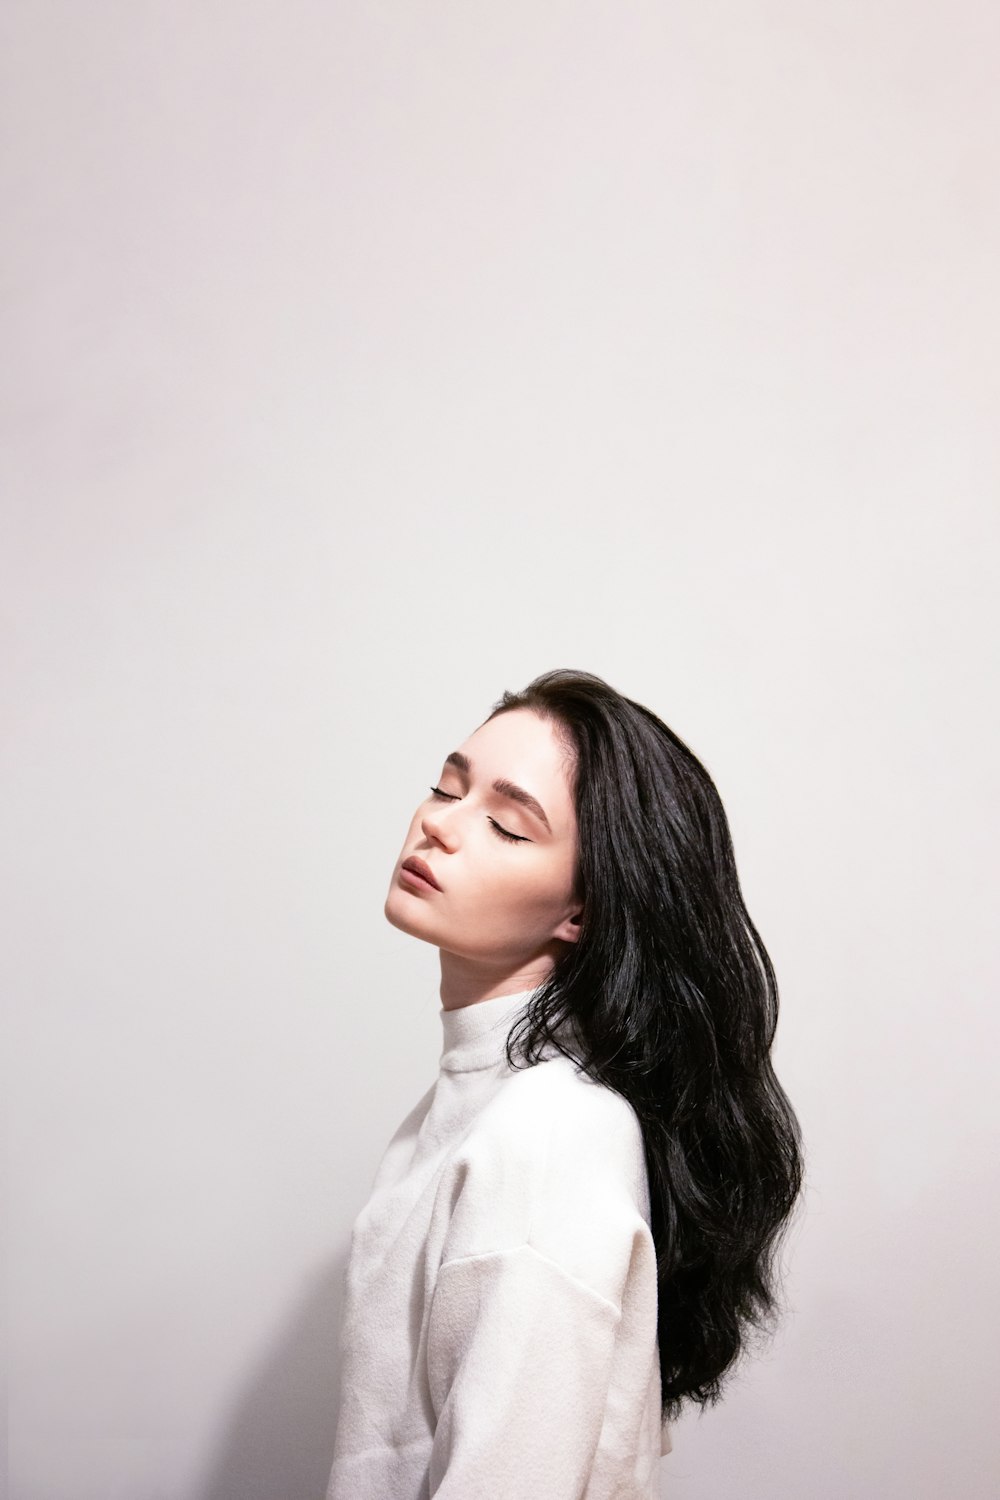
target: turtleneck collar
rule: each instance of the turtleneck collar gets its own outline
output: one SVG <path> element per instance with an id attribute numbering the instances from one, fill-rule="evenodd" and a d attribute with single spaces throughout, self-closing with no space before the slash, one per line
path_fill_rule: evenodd
<path id="1" fill-rule="evenodd" d="M 452 1010 L 439 1009 L 442 1031 L 441 1069 L 450 1072 L 463 1072 L 494 1066 L 504 1058 L 507 1038 L 516 1016 L 524 1009 L 537 986 L 522 991 L 477 1002 Z"/>

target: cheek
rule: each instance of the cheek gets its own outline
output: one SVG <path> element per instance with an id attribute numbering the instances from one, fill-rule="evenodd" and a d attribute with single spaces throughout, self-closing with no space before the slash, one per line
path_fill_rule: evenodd
<path id="1" fill-rule="evenodd" d="M 483 838 L 481 845 L 473 849 L 466 845 L 462 852 L 460 878 L 454 882 L 453 893 L 458 903 L 483 920 L 493 914 L 505 922 L 535 908 L 545 884 L 540 879 L 540 871 L 516 859 L 517 850 L 496 849 Z M 489 840 L 498 842 L 494 834 L 488 834 Z"/>
<path id="2" fill-rule="evenodd" d="M 526 920 L 545 920 L 550 912 L 562 904 L 564 898 L 559 887 L 558 874 L 548 863 L 525 860 L 524 865 L 516 866 L 512 860 L 510 868 L 504 871 L 503 880 L 498 882 L 497 897 L 508 916 L 514 915 Z"/>

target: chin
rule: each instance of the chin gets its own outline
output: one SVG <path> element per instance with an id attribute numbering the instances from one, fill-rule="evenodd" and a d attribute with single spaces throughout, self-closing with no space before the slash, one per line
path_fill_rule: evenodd
<path id="1" fill-rule="evenodd" d="M 411 901 L 409 911 L 399 897 L 400 893 L 392 889 L 386 898 L 383 909 L 386 920 L 392 925 L 402 931 L 415 936 L 423 936 L 420 920 L 414 920 L 417 914 L 411 910 L 413 906 L 423 906 L 419 900 Z"/>

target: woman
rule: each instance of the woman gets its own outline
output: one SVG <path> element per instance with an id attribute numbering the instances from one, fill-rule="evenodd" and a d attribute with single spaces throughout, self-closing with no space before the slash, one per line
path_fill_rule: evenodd
<path id="1" fill-rule="evenodd" d="M 444 761 L 438 781 L 414 813 L 384 906 L 390 923 L 440 949 L 442 1050 L 438 1079 L 397 1129 L 353 1229 L 341 1332 L 342 1394 L 327 1500 L 603 1500 L 658 1496 L 658 1458 L 670 1449 L 669 1424 L 685 1403 L 715 1403 L 752 1330 L 769 1328 L 776 1310 L 776 1253 L 802 1184 L 801 1133 L 769 1058 L 778 1013 L 775 972 L 741 897 L 727 820 L 713 781 L 691 751 L 652 713 L 590 673 L 556 669 L 500 699 L 488 719 Z"/>

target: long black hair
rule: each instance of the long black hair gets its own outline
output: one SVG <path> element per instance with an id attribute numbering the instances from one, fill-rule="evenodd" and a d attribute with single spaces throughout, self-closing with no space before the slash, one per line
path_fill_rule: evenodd
<path id="1" fill-rule="evenodd" d="M 579 939 L 567 946 L 507 1037 L 508 1065 L 533 1064 L 547 1042 L 630 1102 L 642 1127 L 658 1270 L 658 1331 L 663 1421 L 677 1417 L 685 1400 L 704 1406 L 720 1400 L 723 1379 L 747 1349 L 749 1334 L 771 1331 L 777 1315 L 778 1250 L 803 1183 L 800 1124 L 773 1070 L 770 1053 L 777 1023 L 778 995 L 773 965 L 742 898 L 728 821 L 715 785 L 696 755 L 656 715 L 591 673 L 558 668 L 539 675 L 522 692 L 504 692 L 489 715 L 529 708 L 551 723 L 567 754 L 579 838 L 576 892 L 584 904 Z M 580 1052 L 570 1053 L 556 1032 L 568 1022 Z"/>

